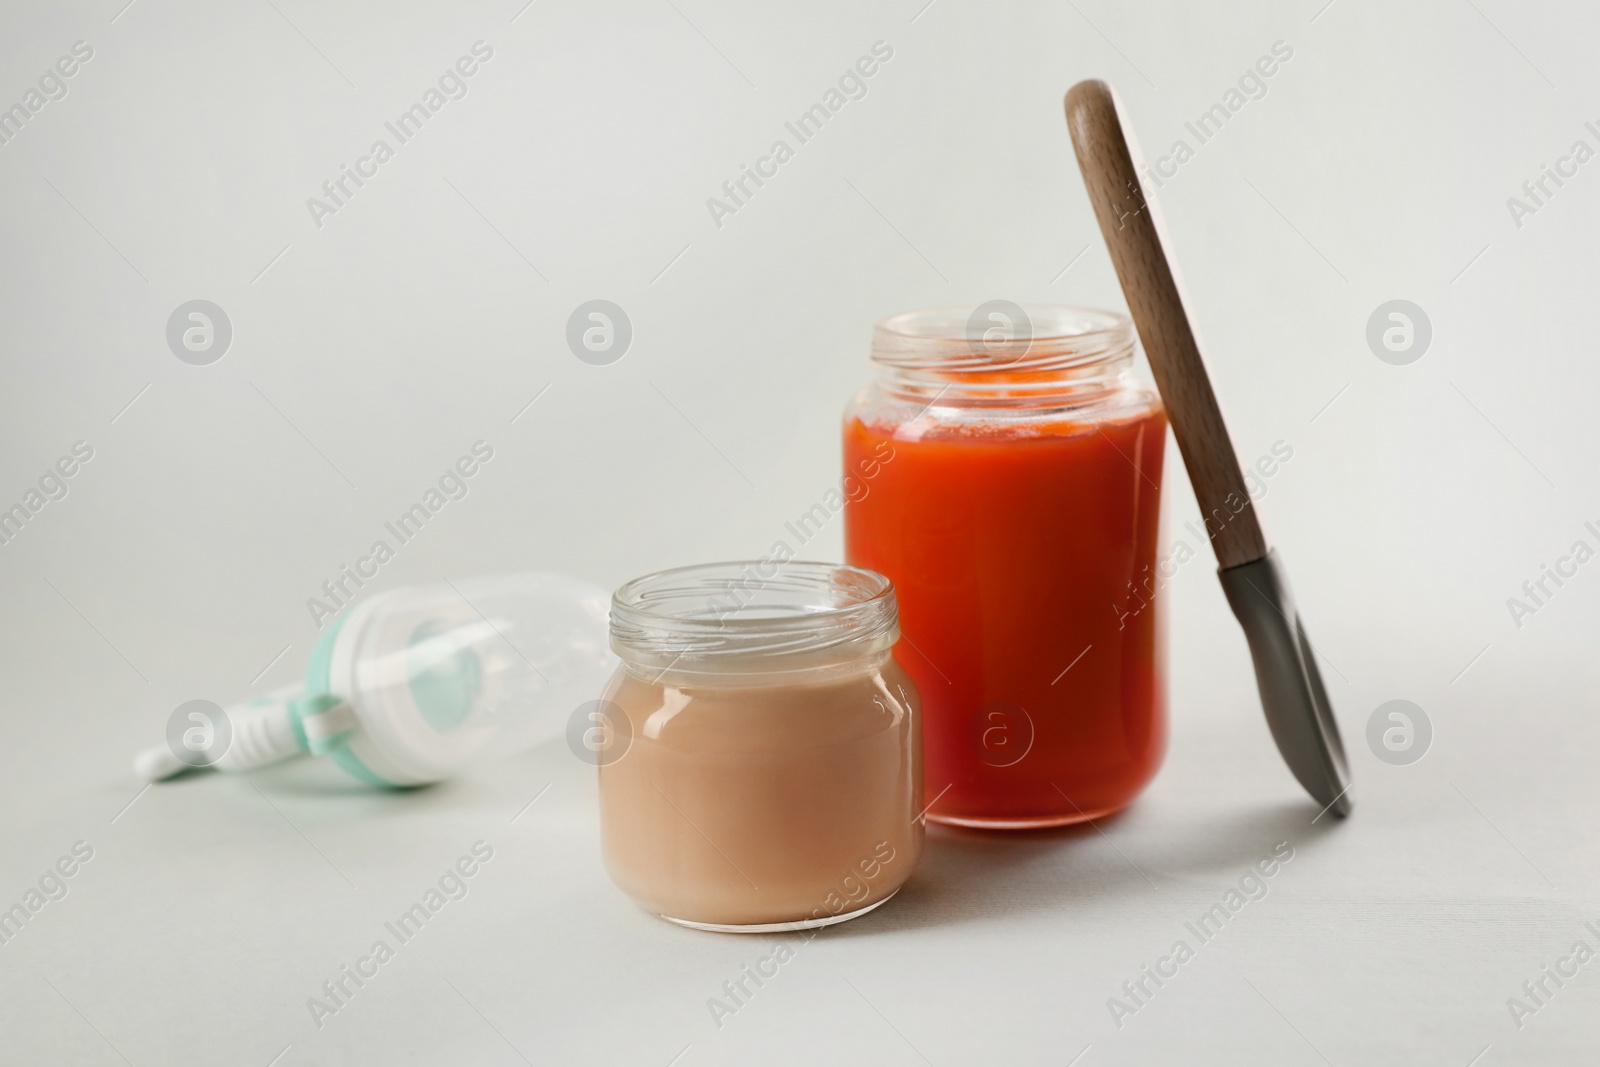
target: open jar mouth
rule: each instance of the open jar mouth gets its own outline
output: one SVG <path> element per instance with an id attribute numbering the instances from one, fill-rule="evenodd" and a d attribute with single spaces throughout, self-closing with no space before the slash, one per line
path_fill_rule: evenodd
<path id="1" fill-rule="evenodd" d="M 694 674 L 751 674 L 799 671 L 886 652 L 898 638 L 898 612 L 892 582 L 874 571 L 838 564 L 807 561 L 748 560 L 681 567 L 639 577 L 618 588 L 611 601 L 610 630 L 612 648 L 626 664 L 642 670 Z"/>
<path id="2" fill-rule="evenodd" d="M 1124 314 L 1106 310 L 1044 305 L 1020 305 L 998 300 L 972 307 L 941 307 L 905 312 L 882 320 L 874 326 L 872 357 L 884 389 L 905 399 L 965 404 L 1010 406 L 1067 401 L 1073 403 L 1090 401 L 1116 389 L 1133 360 L 1135 335 L 1131 320 Z"/>

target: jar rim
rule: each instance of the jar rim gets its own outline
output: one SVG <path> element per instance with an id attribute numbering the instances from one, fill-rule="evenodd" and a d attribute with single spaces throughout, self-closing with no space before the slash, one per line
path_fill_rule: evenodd
<path id="1" fill-rule="evenodd" d="M 1116 311 L 1060 305 L 1018 304 L 995 299 L 975 306 L 942 306 L 902 312 L 882 319 L 873 328 L 872 359 L 881 366 L 909 372 L 921 371 L 975 376 L 1060 371 L 1132 360 L 1134 333 L 1129 315 Z"/>
<path id="2" fill-rule="evenodd" d="M 759 559 L 684 566 L 651 573 L 624 583 L 612 596 L 610 623 L 611 647 L 622 659 L 636 665 L 688 673 L 785 669 L 771 661 L 824 653 L 863 654 L 888 649 L 898 637 L 898 613 L 893 582 L 877 572 L 841 564 L 813 561 Z"/>
<path id="3" fill-rule="evenodd" d="M 871 356 L 877 368 L 880 387 L 893 398 L 929 407 L 1008 409 L 1023 411 L 1086 409 L 1118 395 L 1127 386 L 1137 338 L 1130 318 L 1124 313 L 1101 309 L 1039 304 L 1020 305 L 997 300 L 971 307 L 937 307 L 901 313 L 881 320 L 874 327 Z"/>

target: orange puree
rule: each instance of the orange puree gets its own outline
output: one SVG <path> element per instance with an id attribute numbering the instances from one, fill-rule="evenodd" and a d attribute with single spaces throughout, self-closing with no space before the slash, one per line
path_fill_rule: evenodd
<path id="1" fill-rule="evenodd" d="M 866 494 L 845 506 L 846 561 L 885 574 L 896 585 L 903 639 L 895 652 L 923 694 L 926 796 L 931 819 L 966 825 L 1016 827 L 1057 825 L 1100 816 L 1127 805 L 1157 770 L 1165 747 L 1166 722 L 1154 575 L 1166 420 L 1158 405 L 1116 421 L 931 426 L 921 437 L 848 417 L 844 433 L 845 470 L 879 468 Z"/>

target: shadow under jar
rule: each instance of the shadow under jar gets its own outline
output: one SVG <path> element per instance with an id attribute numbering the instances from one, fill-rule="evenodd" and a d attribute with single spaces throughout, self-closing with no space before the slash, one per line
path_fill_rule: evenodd
<path id="1" fill-rule="evenodd" d="M 923 840 L 920 716 L 916 686 L 892 655 L 899 633 L 895 592 L 883 575 L 835 564 L 762 560 L 681 568 L 640 578 L 621 587 L 612 600 L 611 643 L 622 662 L 602 696 L 600 718 L 626 742 L 598 761 L 603 854 L 611 879 L 644 909 L 683 925 L 723 931 L 758 931 L 827 925 L 869 912 L 895 893 L 919 861 Z"/>
<path id="2" fill-rule="evenodd" d="M 1169 575 L 1156 572 L 1166 417 L 1156 392 L 1131 376 L 1135 334 L 1126 315 L 1094 310 L 1010 305 L 1011 329 L 984 335 L 972 309 L 936 309 L 893 316 L 875 326 L 872 354 L 878 377 L 849 406 L 844 422 L 846 560 L 885 574 L 896 586 L 907 647 L 902 657 L 923 694 L 928 818 L 947 823 L 992 829 L 1046 828 L 1098 817 L 1126 806 L 1155 774 L 1166 746 L 1164 639 L 1157 588 Z"/>

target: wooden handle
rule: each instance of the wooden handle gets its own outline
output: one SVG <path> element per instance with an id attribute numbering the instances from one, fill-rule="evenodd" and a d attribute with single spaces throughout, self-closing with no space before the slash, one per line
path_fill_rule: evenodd
<path id="1" fill-rule="evenodd" d="M 1065 100 L 1067 122 L 1080 169 L 1101 230 L 1160 391 L 1221 566 L 1227 568 L 1265 557 L 1268 547 L 1187 316 L 1172 267 L 1164 251 L 1150 205 L 1145 198 L 1132 158 L 1131 141 L 1121 126 L 1111 88 L 1101 80 L 1086 80 L 1071 88 Z"/>

